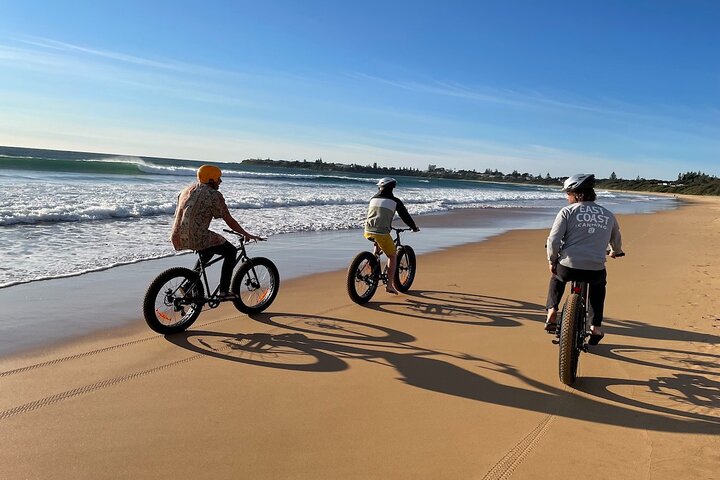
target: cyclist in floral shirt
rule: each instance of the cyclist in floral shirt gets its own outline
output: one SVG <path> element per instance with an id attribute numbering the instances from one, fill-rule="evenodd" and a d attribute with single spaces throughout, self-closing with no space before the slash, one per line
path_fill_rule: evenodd
<path id="1" fill-rule="evenodd" d="M 213 218 L 222 218 L 230 228 L 244 236 L 245 240 L 263 240 L 262 238 L 251 234 L 243 229 L 230 213 L 223 196 L 218 190 L 221 183 L 221 170 L 213 165 L 202 165 L 197 172 L 198 182 L 188 186 L 179 195 L 171 237 L 171 241 L 176 251 L 188 249 L 197 251 L 202 261 L 207 263 L 215 254 L 224 257 L 219 286 L 219 299 L 226 299 L 232 297 L 228 292 L 235 261 L 237 250 L 235 246 L 218 233 L 209 230 L 209 226 Z"/>

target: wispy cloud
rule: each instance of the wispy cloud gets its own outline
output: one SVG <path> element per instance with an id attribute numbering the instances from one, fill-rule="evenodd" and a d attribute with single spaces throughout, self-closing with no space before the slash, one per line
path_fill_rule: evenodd
<path id="1" fill-rule="evenodd" d="M 454 97 L 472 100 L 518 106 L 527 105 L 526 103 L 507 95 L 480 92 L 471 90 L 455 82 L 443 82 L 423 83 L 412 81 L 401 81 L 388 79 L 361 73 L 350 73 L 348 77 L 363 80 L 368 80 L 392 86 L 397 88 L 414 92 Z"/>
<path id="2" fill-rule="evenodd" d="M 452 81 L 440 81 L 422 82 L 396 80 L 360 73 L 351 73 L 348 77 L 360 80 L 366 80 L 413 92 L 459 98 L 471 101 L 493 103 L 517 107 L 534 108 L 551 108 L 616 116 L 641 119 L 659 119 L 659 116 L 640 112 L 640 108 L 612 99 L 603 100 L 602 105 L 589 99 L 582 101 L 559 97 L 554 97 L 539 91 L 521 91 L 509 89 L 500 89 L 488 87 L 471 87 Z M 628 108 L 613 108 L 606 105 L 623 105 Z"/>
<path id="3" fill-rule="evenodd" d="M 63 56 L 58 58 L 89 59 L 93 58 L 108 61 L 118 65 L 135 66 L 145 69 L 154 69 L 200 77 L 221 78 L 227 81 L 235 81 L 245 79 L 253 79 L 257 81 L 262 81 L 271 78 L 284 78 L 290 81 L 313 81 L 308 77 L 294 73 L 274 70 L 268 71 L 257 70 L 253 71 L 240 71 L 231 69 L 219 68 L 171 59 L 148 58 L 115 51 L 93 48 L 41 37 L 27 36 L 15 39 L 17 43 L 35 48 L 32 49 L 15 49 L 24 54 L 21 58 L 31 60 L 45 52 L 55 52 Z M 0 44 L 0 48 L 11 48 Z"/>
<path id="4" fill-rule="evenodd" d="M 248 106 L 253 104 L 246 95 L 242 95 L 242 89 L 237 87 L 239 74 L 179 63 L 163 62 L 111 52 L 90 49 L 56 41 L 43 39 L 34 41 L 24 40 L 22 43 L 33 48 L 12 46 L 0 44 L 0 65 L 4 64 L 6 69 L 25 69 L 46 74 L 48 80 L 57 76 L 74 77 L 85 83 L 94 81 L 98 86 L 117 85 L 145 91 L 150 94 L 176 98 L 184 100 L 230 106 Z M 235 88 L 227 89 L 224 84 L 233 84 Z M 97 59 L 107 59 L 111 62 L 102 62 Z"/>
<path id="5" fill-rule="evenodd" d="M 39 37 L 25 37 L 17 40 L 23 44 L 33 46 L 43 50 L 48 50 L 83 56 L 95 57 L 129 65 L 133 65 L 148 68 L 152 68 L 195 75 L 243 76 L 244 73 L 219 69 L 176 61 L 146 58 L 108 50 L 102 50 Z"/>
<path id="6" fill-rule="evenodd" d="M 76 66 L 78 62 L 71 62 L 59 56 L 12 46 L 0 44 L 0 62 L 5 63 L 7 67 L 17 68 L 18 67 L 29 67 L 37 69 L 40 68 L 49 71 L 55 71 L 60 68 Z"/>
<path id="7" fill-rule="evenodd" d="M 133 56 L 115 52 L 93 49 L 49 39 L 37 38 L 31 38 L 29 39 L 20 39 L 21 43 L 38 47 L 42 49 L 59 51 L 64 52 L 71 52 L 90 55 L 132 64 L 149 67 L 180 71 L 184 70 L 181 65 L 176 63 L 164 62 Z"/>

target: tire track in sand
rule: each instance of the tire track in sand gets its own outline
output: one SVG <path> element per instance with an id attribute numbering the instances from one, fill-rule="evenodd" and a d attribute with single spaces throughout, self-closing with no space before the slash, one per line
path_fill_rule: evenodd
<path id="1" fill-rule="evenodd" d="M 548 429 L 555 417 L 551 414 L 545 417 L 534 429 L 519 442 L 495 464 L 491 470 L 481 480 L 506 480 L 512 475 L 517 467 L 543 436 Z"/>
<path id="2" fill-rule="evenodd" d="M 87 385 L 63 392 L 15 407 L 0 412 L 0 421 L 24 413 L 39 409 L 63 400 L 106 388 L 120 383 L 145 376 L 168 368 L 194 360 L 201 357 L 206 357 L 201 353 L 193 356 L 138 372 L 116 377 Z"/>
<path id="3" fill-rule="evenodd" d="M 61 401 L 67 399 L 96 391 L 121 383 L 151 374 L 182 364 L 201 358 L 207 358 L 206 353 L 199 353 L 189 357 L 141 371 L 104 380 L 73 389 L 18 406 L 0 412 L 0 421 L 17 415 L 35 410 Z M 214 350 L 219 352 L 231 349 L 233 345 L 229 345 Z M 224 321 L 219 319 L 217 322 Z"/>
<path id="4" fill-rule="evenodd" d="M 33 370 L 73 360 L 91 356 L 123 348 L 159 338 L 164 338 L 163 335 L 158 334 L 142 338 L 93 350 L 54 359 L 39 363 L 0 372 L 0 378 Z M 202 324 L 196 325 L 196 327 L 202 327 L 234 319 L 239 317 L 230 317 L 207 322 Z"/>

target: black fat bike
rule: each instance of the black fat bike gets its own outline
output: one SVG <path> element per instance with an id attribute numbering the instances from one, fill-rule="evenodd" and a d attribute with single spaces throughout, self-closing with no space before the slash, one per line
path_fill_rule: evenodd
<path id="1" fill-rule="evenodd" d="M 586 340 L 590 335 L 588 311 L 588 302 L 589 284 L 586 282 L 572 281 L 570 292 L 563 306 L 555 333 L 556 337 L 552 342 L 559 345 L 559 375 L 561 382 L 569 386 L 573 385 L 577 377 L 577 370 L 581 352 L 588 352 L 588 345 Z M 616 257 L 622 257 L 625 253 L 619 253 Z"/>
<path id="2" fill-rule="evenodd" d="M 263 257 L 248 257 L 245 246 L 246 242 L 242 236 L 233 231 L 225 229 L 224 231 L 239 236 L 239 241 L 236 265 L 241 264 L 232 277 L 230 288 L 231 298 L 221 300 L 218 296 L 218 286 L 207 297 L 205 292 L 210 292 L 206 269 L 210 266 L 222 260 L 219 256 L 205 263 L 199 259 L 194 269 L 182 267 L 174 267 L 167 269 L 152 281 L 146 292 L 143 303 L 144 318 L 151 329 L 162 334 L 169 334 L 183 331 L 191 326 L 197 319 L 204 307 L 216 308 L 224 301 L 232 301 L 235 307 L 241 312 L 249 314 L 262 312 L 271 305 L 278 293 L 280 280 L 277 268 L 271 260 Z"/>
<path id="3" fill-rule="evenodd" d="M 373 240 L 374 247 L 373 251 L 362 251 L 353 260 L 348 268 L 346 281 L 347 293 L 356 304 L 363 304 L 369 301 L 375 293 L 380 282 L 387 285 L 389 280 L 385 269 L 381 271 L 381 265 L 380 258 L 383 252 Z M 400 292 L 407 292 L 413 283 L 416 273 L 416 258 L 414 250 L 408 245 L 402 245 L 400 237 L 401 232 L 411 230 L 407 228 L 393 228 L 395 235 L 394 241 L 397 251 L 397 266 L 395 274 L 395 282 Z"/>

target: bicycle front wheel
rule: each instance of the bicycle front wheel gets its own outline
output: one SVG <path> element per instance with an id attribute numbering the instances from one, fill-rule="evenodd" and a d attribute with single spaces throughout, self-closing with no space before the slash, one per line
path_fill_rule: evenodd
<path id="1" fill-rule="evenodd" d="M 352 301 L 358 304 L 364 304 L 370 300 L 378 287 L 380 268 L 379 262 L 376 256 L 369 252 L 365 251 L 360 253 L 354 258 L 349 267 L 347 272 L 346 285 L 347 292 Z"/>
<path id="2" fill-rule="evenodd" d="M 407 292 L 410 288 L 414 280 L 416 272 L 416 257 L 414 251 L 410 246 L 405 245 L 399 247 L 397 253 L 397 266 L 395 274 L 395 282 L 399 291 L 403 292 Z"/>
<path id="3" fill-rule="evenodd" d="M 580 325 L 579 318 L 582 314 L 581 297 L 577 294 L 570 294 L 564 306 L 561 320 L 559 344 L 560 349 L 559 356 L 559 375 L 562 383 L 570 386 L 575 382 L 577 374 L 577 369 L 579 361 L 580 350 L 582 346 L 578 344 L 578 325 Z"/>
<path id="4" fill-rule="evenodd" d="M 271 260 L 261 257 L 255 257 L 243 263 L 234 276 L 231 285 L 231 291 L 237 297 L 233 302 L 236 308 L 243 313 L 249 314 L 262 312 L 272 304 L 278 293 L 280 280 L 277 268 Z"/>
<path id="5" fill-rule="evenodd" d="M 151 283 L 146 292 L 143 303 L 143 312 L 145 320 L 149 327 L 156 332 L 163 334 L 168 334 L 183 331 L 192 325 L 201 313 L 204 302 L 204 290 L 199 273 L 193 270 L 181 267 L 173 267 L 163 272 Z"/>

